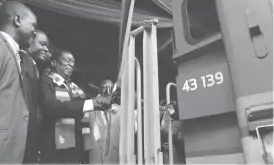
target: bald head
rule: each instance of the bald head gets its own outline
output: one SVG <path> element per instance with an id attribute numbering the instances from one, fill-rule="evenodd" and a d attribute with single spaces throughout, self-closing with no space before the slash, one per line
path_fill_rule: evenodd
<path id="1" fill-rule="evenodd" d="M 8 23 L 12 23 L 14 16 L 19 15 L 21 17 L 31 17 L 35 18 L 35 16 L 31 10 L 23 4 L 19 2 L 15 1 L 6 1 L 8 2 L 4 3 L 2 11 L 4 13 L 2 14 L 1 15 L 3 22 L 3 24 Z"/>
<path id="2" fill-rule="evenodd" d="M 3 6 L 0 16 L 1 16 L 1 25 L 0 30 L 1 30 L 7 33 L 19 44 L 21 48 L 29 47 L 31 41 L 35 36 L 35 30 L 37 22 L 37 20 L 35 14 L 27 7 L 23 4 L 19 2 L 15 1 L 7 1 Z"/>

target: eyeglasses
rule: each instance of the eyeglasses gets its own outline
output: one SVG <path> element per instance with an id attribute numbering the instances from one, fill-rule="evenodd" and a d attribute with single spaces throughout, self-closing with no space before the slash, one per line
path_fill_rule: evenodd
<path id="1" fill-rule="evenodd" d="M 101 95 L 107 95 L 111 94 L 113 89 L 113 85 L 108 86 L 110 85 L 106 86 L 104 86 L 100 87 L 99 92 Z"/>

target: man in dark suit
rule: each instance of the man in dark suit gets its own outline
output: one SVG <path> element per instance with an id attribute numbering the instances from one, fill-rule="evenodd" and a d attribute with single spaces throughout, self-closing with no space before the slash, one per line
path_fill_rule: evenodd
<path id="1" fill-rule="evenodd" d="M 25 151 L 28 126 L 28 122 L 29 114 L 27 98 L 25 96 L 25 92 L 22 85 L 23 79 L 22 79 L 20 62 L 21 60 L 19 54 L 18 55 L 19 48 L 26 48 L 30 46 L 31 42 L 35 36 L 36 17 L 29 8 L 18 2 L 12 1 L 7 1 L 2 8 L 0 15 L 1 19 L 0 34 L 0 163 L 22 163 Z"/>
<path id="2" fill-rule="evenodd" d="M 24 51 L 25 50 L 20 50 L 19 53 L 21 58 L 21 62 L 22 74 L 24 81 L 23 80 L 24 89 L 26 90 L 26 94 L 28 102 L 29 112 L 29 120 L 27 140 L 24 161 L 22 162 L 30 164 L 34 163 L 38 163 L 38 138 L 40 126 L 41 117 L 41 113 L 38 104 L 38 90 L 39 74 L 38 65 L 43 65 L 48 58 L 48 39 L 45 33 L 41 31 L 36 31 L 36 37 L 33 41 L 30 47 Z"/>
<path id="3" fill-rule="evenodd" d="M 48 75 L 43 75 L 40 80 L 39 91 L 39 103 L 43 113 L 42 130 L 42 135 L 43 139 L 41 139 L 42 144 L 41 149 L 41 163 L 53 163 L 57 164 L 64 163 L 72 163 L 77 164 L 82 161 L 83 150 L 83 134 L 90 133 L 83 128 L 82 121 L 84 114 L 95 109 L 108 108 L 112 99 L 112 95 L 108 95 L 86 100 L 83 91 L 74 83 L 69 80 L 71 76 L 74 68 L 75 60 L 73 55 L 67 51 L 63 51 L 53 57 L 52 64 L 53 65 L 52 72 Z"/>

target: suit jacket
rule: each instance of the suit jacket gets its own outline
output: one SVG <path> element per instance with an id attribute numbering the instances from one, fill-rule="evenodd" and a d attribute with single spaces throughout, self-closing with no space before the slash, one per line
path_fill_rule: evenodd
<path id="1" fill-rule="evenodd" d="M 28 112 L 27 102 L 22 84 L 22 80 L 19 71 L 19 66 L 16 60 L 15 55 L 11 47 L 4 37 L 0 33 L 0 163 L 21 163 L 23 160 L 26 144 L 28 126 L 29 110 Z"/>
<path id="2" fill-rule="evenodd" d="M 91 144 L 92 148 L 89 152 L 89 164 L 119 164 L 119 146 L 120 126 L 120 108 L 118 105 L 118 109 L 116 113 L 111 113 L 110 139 L 109 148 L 107 155 L 105 155 L 106 150 L 105 149 L 107 137 L 107 126 L 103 124 L 103 117 L 100 111 L 90 113 L 90 120 L 94 122 L 90 122 L 90 127 L 93 133 L 94 129 L 98 129 L 100 133 L 99 139 L 97 140 L 93 135 L 91 139 Z"/>
<path id="3" fill-rule="evenodd" d="M 23 80 L 23 85 L 26 92 L 27 100 L 28 100 L 29 114 L 29 123 L 28 128 L 27 141 L 24 160 L 24 163 L 37 163 L 38 161 L 38 142 L 39 138 L 38 138 L 40 126 L 41 114 L 40 110 L 38 106 L 38 90 L 39 76 L 39 72 L 33 60 L 26 52 L 22 51 L 20 51 L 21 59 L 21 64 Z"/>
<path id="4" fill-rule="evenodd" d="M 44 162 L 52 162 L 51 158 L 55 156 L 54 154 L 56 150 L 55 139 L 55 129 L 56 129 L 55 125 L 58 119 L 67 118 L 71 118 L 75 119 L 75 123 L 76 145 L 76 149 L 79 150 L 79 155 L 74 155 L 80 157 L 82 150 L 83 152 L 82 145 L 81 119 L 84 117 L 82 112 L 84 104 L 84 100 L 64 101 L 63 103 L 55 98 L 56 92 L 54 84 L 52 79 L 48 75 L 44 75 L 40 78 L 39 87 L 39 103 L 42 110 L 43 117 L 42 119 L 41 138 L 42 136 L 41 143 L 41 147 L 42 157 L 49 160 L 41 160 Z"/>

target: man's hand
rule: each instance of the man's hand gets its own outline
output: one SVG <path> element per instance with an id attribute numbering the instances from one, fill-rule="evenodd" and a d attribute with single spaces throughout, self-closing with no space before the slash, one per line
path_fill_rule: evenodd
<path id="1" fill-rule="evenodd" d="M 97 109 L 106 110 L 111 107 L 112 99 L 113 95 L 112 97 L 112 94 L 108 95 L 101 95 L 93 99 L 94 108 Z"/>

